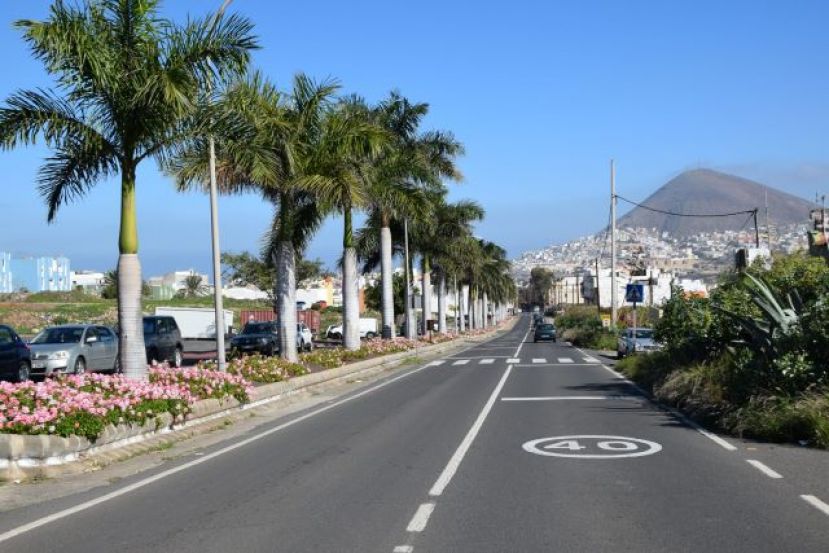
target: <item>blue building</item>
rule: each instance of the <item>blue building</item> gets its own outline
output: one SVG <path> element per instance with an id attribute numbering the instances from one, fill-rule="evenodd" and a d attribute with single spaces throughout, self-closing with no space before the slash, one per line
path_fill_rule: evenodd
<path id="1" fill-rule="evenodd" d="M 70 266 L 69 258 L 62 257 L 29 257 L 21 258 L 13 257 L 9 254 L 0 252 L 0 292 L 8 293 L 25 290 L 32 292 L 49 291 L 71 291 Z"/>

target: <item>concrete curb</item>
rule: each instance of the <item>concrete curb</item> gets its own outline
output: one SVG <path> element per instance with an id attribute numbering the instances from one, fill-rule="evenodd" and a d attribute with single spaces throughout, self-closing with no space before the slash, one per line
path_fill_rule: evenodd
<path id="1" fill-rule="evenodd" d="M 117 453 L 155 437 L 170 434 L 185 438 L 183 431 L 229 415 L 258 407 L 314 390 L 350 377 L 372 375 L 398 366 L 409 360 L 424 356 L 430 356 L 488 341 L 498 334 L 509 331 L 517 321 L 516 317 L 501 329 L 477 336 L 469 337 L 357 362 L 340 367 L 293 378 L 287 381 L 263 385 L 255 388 L 249 403 L 241 404 L 234 398 L 200 400 L 193 404 L 190 412 L 184 420 L 176 420 L 168 413 L 164 413 L 142 425 L 134 424 L 108 425 L 94 443 L 84 437 L 70 436 L 0 434 L 0 480 L 15 481 L 52 476 L 63 467 L 99 456 L 119 457 Z M 129 456 L 139 452 L 127 452 Z"/>

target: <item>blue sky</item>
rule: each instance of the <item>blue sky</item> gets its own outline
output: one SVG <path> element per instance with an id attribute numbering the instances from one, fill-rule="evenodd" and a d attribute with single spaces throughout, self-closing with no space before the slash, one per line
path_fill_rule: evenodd
<path id="1" fill-rule="evenodd" d="M 459 161 L 467 180 L 452 187 L 452 198 L 474 198 L 486 208 L 488 218 L 476 229 L 479 235 L 504 245 L 511 255 L 597 231 L 607 220 L 608 159 L 616 158 L 619 192 L 641 200 L 681 170 L 703 166 L 733 172 L 808 198 L 829 188 L 829 74 L 827 70 L 829 5 L 826 1 L 564 2 L 445 2 L 321 1 L 313 3 L 235 0 L 230 8 L 253 18 L 264 49 L 255 54 L 254 65 L 283 87 L 300 70 L 318 78 L 337 77 L 347 92 L 357 92 L 374 102 L 395 88 L 414 100 L 432 104 L 427 127 L 451 130 L 465 143 L 467 155 Z M 49 152 L 38 147 L 0 153 L 3 189 L 0 249 L 22 254 L 66 254 L 76 268 L 109 269 L 117 260 L 118 183 L 102 182 L 86 199 L 62 209 L 55 224 L 47 225 L 45 208 L 34 186 L 39 161 Z M 210 265 L 208 200 L 205 195 L 174 193 L 170 182 L 148 164 L 139 172 L 139 229 L 145 276 L 188 267 L 206 272 Z M 51 85 L 39 63 L 31 58 L 12 23 L 15 19 L 44 17 L 48 1 L 6 1 L 0 14 L 0 47 L 5 59 L 0 99 L 17 89 Z M 228 251 L 255 250 L 272 214 L 257 196 L 221 198 L 220 211 L 222 249 Z M 332 219 L 320 232 L 307 253 L 333 265 L 341 244 L 340 222 Z M 166 0 L 163 14 L 178 20 L 218 7 L 220 0 Z"/>

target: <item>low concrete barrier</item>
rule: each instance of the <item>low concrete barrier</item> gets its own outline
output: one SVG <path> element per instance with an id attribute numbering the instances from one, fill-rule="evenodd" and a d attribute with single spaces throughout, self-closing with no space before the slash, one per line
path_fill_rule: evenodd
<path id="1" fill-rule="evenodd" d="M 464 337 L 444 343 L 426 346 L 407 351 L 365 360 L 280 382 L 258 386 L 254 390 L 249 403 L 241 404 L 234 398 L 208 399 L 195 402 L 186 418 L 176 420 L 168 413 L 161 414 L 143 425 L 135 424 L 108 425 L 94 442 L 84 437 L 70 436 L 0 434 L 0 480 L 22 480 L 34 477 L 49 477 L 58 468 L 89 457 L 141 442 L 158 435 L 169 434 L 221 418 L 236 412 L 250 409 L 331 384 L 349 377 L 378 373 L 423 355 L 432 356 L 448 351 L 474 345 L 489 340 L 497 333 L 509 331 L 518 319 L 514 318 L 503 327 L 490 333 L 472 337 Z"/>

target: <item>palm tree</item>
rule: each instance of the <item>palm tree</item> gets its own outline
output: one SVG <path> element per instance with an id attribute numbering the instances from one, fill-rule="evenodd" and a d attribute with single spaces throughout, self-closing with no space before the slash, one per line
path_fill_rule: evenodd
<path id="1" fill-rule="evenodd" d="M 263 257 L 272 261 L 275 268 L 274 295 L 278 317 L 281 357 L 291 361 L 297 361 L 296 338 L 296 259 L 304 250 L 327 213 L 314 191 L 321 181 L 315 163 L 323 156 L 317 151 L 321 146 L 323 122 L 339 86 L 331 81 L 316 83 L 303 74 L 295 76 L 290 94 L 283 94 L 257 73 L 248 79 L 232 86 L 215 106 L 214 111 L 220 119 L 234 121 L 238 132 L 226 135 L 216 143 L 217 161 L 217 181 L 223 193 L 259 192 L 273 207 L 273 219 L 263 247 Z M 207 185 L 208 147 L 204 140 L 189 142 L 178 154 L 168 169 L 175 175 L 181 189 Z"/>
<path id="2" fill-rule="evenodd" d="M 369 204 L 371 187 L 369 175 L 371 160 L 375 159 L 389 144 L 389 134 L 376 124 L 370 110 L 362 99 L 351 96 L 329 110 L 322 122 L 320 145 L 314 164 L 325 181 L 319 188 L 321 198 L 343 216 L 342 292 L 343 296 L 343 340 L 345 348 L 351 350 L 360 349 L 357 260 L 353 225 L 354 210 L 365 209 Z"/>
<path id="3" fill-rule="evenodd" d="M 136 173 L 141 162 L 149 158 L 162 159 L 181 138 L 195 131 L 190 123 L 205 79 L 240 71 L 247 64 L 250 50 L 256 46 L 250 21 L 235 15 L 192 20 L 181 26 L 160 17 L 157 0 L 84 0 L 78 7 L 56 0 L 46 21 L 23 20 L 16 22 L 32 52 L 56 78 L 60 92 L 37 90 L 15 92 L 0 110 L 0 146 L 9 149 L 41 139 L 56 152 L 40 169 L 39 188 L 48 206 L 48 221 L 53 221 L 60 207 L 85 195 L 96 184 L 115 174 L 121 178 L 121 215 L 119 241 L 118 286 L 121 364 L 129 378 L 146 379 L 146 361 L 141 320 L 141 281 L 136 214 Z"/>
<path id="4" fill-rule="evenodd" d="M 186 277 L 183 282 L 184 286 L 179 292 L 180 295 L 185 298 L 193 298 L 205 296 L 209 291 L 209 287 L 206 285 L 202 276 L 194 273 L 192 273 Z"/>
<path id="5" fill-rule="evenodd" d="M 473 222 L 484 218 L 484 209 L 474 201 L 462 201 L 455 203 L 446 203 L 442 197 L 440 202 L 434 207 L 434 224 L 425 228 L 429 230 L 421 250 L 424 257 L 432 260 L 437 279 L 438 293 L 438 332 L 447 333 L 446 317 L 447 307 L 447 277 L 457 271 L 456 245 L 463 242 L 467 238 L 471 236 Z"/>

